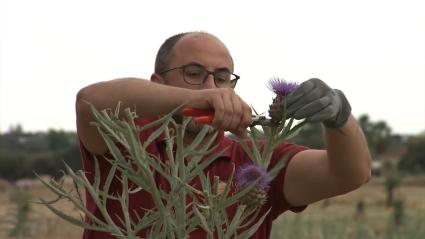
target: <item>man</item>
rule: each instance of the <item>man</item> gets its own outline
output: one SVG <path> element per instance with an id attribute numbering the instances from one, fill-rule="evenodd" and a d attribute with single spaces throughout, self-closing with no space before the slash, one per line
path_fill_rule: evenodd
<path id="1" fill-rule="evenodd" d="M 248 160 L 238 143 L 223 136 L 223 131 L 229 131 L 241 138 L 246 137 L 246 128 L 250 125 L 252 112 L 250 107 L 236 94 L 233 88 L 238 78 L 233 72 L 234 66 L 233 60 L 226 46 L 217 38 L 211 34 L 200 32 L 190 32 L 176 35 L 168 39 L 160 48 L 155 64 L 155 71 L 151 76 L 150 82 L 142 79 L 127 78 L 101 82 L 85 87 L 78 93 L 76 105 L 78 134 L 81 144 L 84 167 L 89 176 L 93 174 L 92 154 L 105 155 L 108 149 L 96 128 L 90 125 L 93 117 L 86 102 L 92 103 L 97 109 L 114 108 L 120 100 L 124 107 L 136 109 L 137 115 L 143 119 L 153 118 L 171 111 L 181 104 L 200 109 L 215 109 L 211 132 L 218 129 L 221 133 L 217 140 L 220 149 L 226 145 L 231 145 L 230 149 L 210 167 L 210 173 L 225 178 L 229 168 L 239 165 Z M 271 184 L 267 202 L 264 208 L 274 208 L 253 238 L 269 238 L 272 220 L 287 210 L 301 211 L 309 204 L 320 200 L 352 191 L 368 181 L 370 174 L 370 155 L 363 133 L 350 112 L 349 103 L 341 92 L 330 88 L 323 82 L 317 79 L 312 79 L 303 83 L 286 99 L 288 103 L 288 111 L 294 118 L 306 118 L 314 122 L 323 122 L 327 150 L 308 149 L 298 145 L 284 144 L 276 149 L 274 163 L 284 154 L 291 152 L 288 163 Z M 185 143 L 189 143 L 200 129 L 198 125 L 191 123 L 185 138 Z M 106 234 L 85 230 L 84 238 L 113 238 Z M 149 206 L 135 195 L 133 208 Z M 97 210 L 89 197 L 87 206 L 96 216 Z M 204 238 L 202 232 L 194 232 L 191 238 Z M 117 213 L 120 209 L 111 205 L 110 214 Z M 155 151 L 161 152 L 160 144 L 156 141 Z M 101 167 L 107 168 L 106 161 L 101 162 Z M 142 140 L 148 135 L 140 135 Z"/>

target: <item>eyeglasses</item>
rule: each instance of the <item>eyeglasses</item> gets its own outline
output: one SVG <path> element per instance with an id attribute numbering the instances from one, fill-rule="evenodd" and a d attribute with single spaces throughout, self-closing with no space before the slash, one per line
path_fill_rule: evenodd
<path id="1" fill-rule="evenodd" d="M 214 71 L 208 71 L 204 66 L 196 64 L 188 64 L 182 66 L 169 69 L 158 73 L 160 75 L 164 74 L 170 71 L 178 69 L 182 69 L 183 77 L 184 81 L 189 84 L 194 85 L 200 85 L 204 83 L 207 79 L 210 74 L 212 74 L 214 79 L 215 85 L 219 88 L 235 88 L 237 81 L 240 77 L 237 75 L 230 72 L 226 69 L 221 69 Z"/>

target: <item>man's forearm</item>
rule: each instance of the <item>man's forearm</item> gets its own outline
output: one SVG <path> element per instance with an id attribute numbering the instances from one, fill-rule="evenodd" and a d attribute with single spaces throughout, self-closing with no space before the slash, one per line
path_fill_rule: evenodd
<path id="1" fill-rule="evenodd" d="M 351 114 L 345 126 L 339 129 L 326 129 L 326 141 L 328 153 L 329 165 L 331 172 L 336 178 L 337 182 L 341 182 L 341 187 L 347 188 L 349 190 L 356 188 L 368 181 L 371 174 L 371 158 L 368 147 L 367 142 L 361 129 L 352 115 Z"/>
<path id="2" fill-rule="evenodd" d="M 90 152 L 100 154 L 106 152 L 106 146 L 96 128 L 90 124 L 94 119 L 87 101 L 92 104 L 99 110 L 109 108 L 114 109 L 119 101 L 122 103 L 122 108 L 129 107 L 135 111 L 139 117 L 149 117 L 156 116 L 168 113 L 184 103 L 187 106 L 202 109 L 214 109 L 215 112 L 212 126 L 216 128 L 232 132 L 239 136 L 243 135 L 251 121 L 252 112 L 250 107 L 230 88 L 218 88 L 214 87 L 206 88 L 189 88 L 177 87 L 156 83 L 141 79 L 128 78 L 96 83 L 84 88 L 78 93 L 76 102 L 77 120 L 77 130 L 79 138 Z"/>
<path id="3" fill-rule="evenodd" d="M 98 154 L 104 153 L 107 149 L 102 137 L 101 137 L 96 128 L 89 124 L 94 121 L 94 117 L 87 103 L 91 103 L 96 109 L 101 110 L 109 108 L 114 109 L 119 101 L 124 109 L 128 107 L 135 110 L 139 117 L 150 117 L 168 113 L 176 107 L 184 103 L 194 95 L 191 90 L 168 86 L 150 82 L 142 79 L 126 78 L 96 83 L 88 86 L 78 92 L 76 103 L 77 125 L 78 136 L 83 143 L 90 152 Z"/>
<path id="4" fill-rule="evenodd" d="M 114 108 L 120 100 L 123 108 L 129 107 L 135 110 L 139 116 L 146 117 L 154 116 L 169 112 L 176 107 L 184 102 L 188 95 L 189 90 L 185 89 L 158 84 L 142 79 L 132 78 L 127 78 L 95 83 L 84 88 L 78 93 L 77 100 L 77 111 L 79 107 L 80 109 L 78 113 L 86 113 L 91 116 L 86 102 L 93 104 L 96 108 L 100 110 L 108 108 Z"/>

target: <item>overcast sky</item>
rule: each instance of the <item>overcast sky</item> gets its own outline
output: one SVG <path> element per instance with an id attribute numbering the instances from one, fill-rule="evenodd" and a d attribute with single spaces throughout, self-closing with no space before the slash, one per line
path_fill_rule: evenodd
<path id="1" fill-rule="evenodd" d="M 273 95 L 266 87 L 267 80 L 275 75 L 287 80 L 301 82 L 313 77 L 319 77 L 332 87 L 343 90 L 351 103 L 354 116 L 368 113 L 373 121 L 385 120 L 395 133 L 418 133 L 425 130 L 425 0 L 389 0 L 253 1 L 118 1 L 0 0 L 0 132 L 4 132 L 14 125 L 21 124 L 26 131 L 37 131 L 51 129 L 75 130 L 75 96 L 79 89 L 91 83 L 122 77 L 136 77 L 148 79 L 153 70 L 156 51 L 166 38 L 179 32 L 195 30 L 207 31 L 219 37 L 229 48 L 236 64 L 235 73 L 241 76 L 236 92 L 259 111 L 265 111 Z"/>

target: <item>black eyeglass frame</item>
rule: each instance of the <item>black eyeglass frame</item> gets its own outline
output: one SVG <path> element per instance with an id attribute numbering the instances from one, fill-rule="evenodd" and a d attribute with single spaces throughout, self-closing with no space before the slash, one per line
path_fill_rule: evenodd
<path id="1" fill-rule="evenodd" d="M 160 72 L 156 74 L 162 75 L 170 71 L 180 69 L 182 70 L 183 78 L 183 79 L 187 84 L 194 85 L 202 85 L 207 79 L 210 74 L 213 75 L 214 82 L 216 86 L 220 88 L 217 83 L 216 80 L 216 72 L 207 70 L 203 65 L 190 63 L 191 64 L 186 64 L 181 66 L 165 70 L 161 72 Z M 202 82 L 198 84 L 192 83 L 187 81 L 185 75 L 185 68 L 189 66 L 195 66 L 202 67 L 207 73 L 205 77 Z M 229 74 L 234 76 L 236 78 L 232 80 L 230 80 L 231 86 L 231 87 L 233 90 L 236 86 L 237 82 L 240 78 L 240 76 L 231 72 L 228 72 Z"/>

